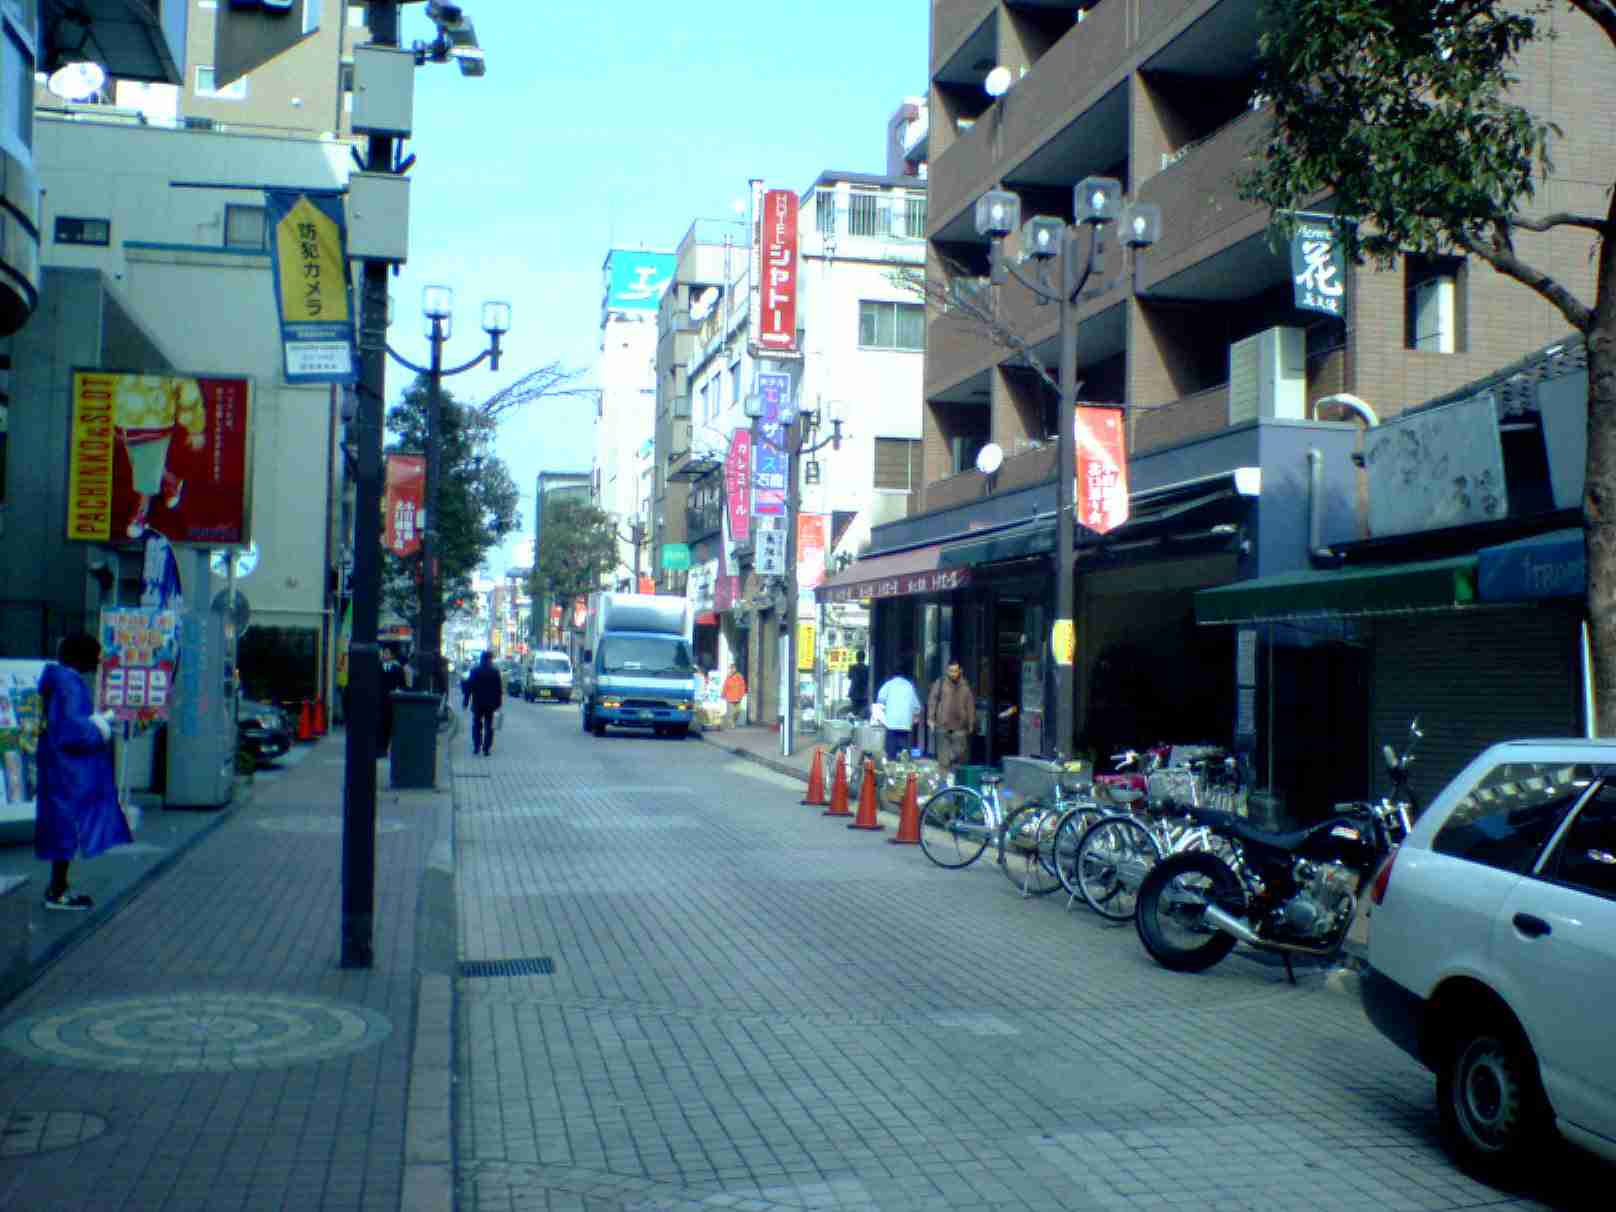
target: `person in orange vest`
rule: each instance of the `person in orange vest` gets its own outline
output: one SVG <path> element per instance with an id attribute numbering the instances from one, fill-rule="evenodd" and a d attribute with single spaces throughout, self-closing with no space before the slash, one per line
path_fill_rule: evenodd
<path id="1" fill-rule="evenodd" d="M 722 696 L 727 705 L 726 710 L 727 726 L 733 728 L 738 726 L 740 703 L 747 693 L 746 681 L 737 667 L 732 667 L 723 684 Z"/>

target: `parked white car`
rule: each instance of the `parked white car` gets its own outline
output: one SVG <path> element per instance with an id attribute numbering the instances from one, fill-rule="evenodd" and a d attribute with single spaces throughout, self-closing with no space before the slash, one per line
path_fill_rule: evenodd
<path id="1" fill-rule="evenodd" d="M 535 654 L 531 661 L 523 690 L 523 697 L 530 701 L 570 701 L 573 690 L 573 669 L 569 656 L 563 651 L 545 651 Z"/>
<path id="2" fill-rule="evenodd" d="M 1616 741 L 1517 740 L 1492 746 L 1469 764 L 1427 808 L 1371 889 L 1369 969 L 1362 983 L 1365 1010 L 1375 1026 L 1435 1073 L 1438 1109 L 1445 1138 L 1461 1162 L 1476 1173 L 1502 1175 L 1533 1159 L 1533 1148 L 1553 1127 L 1572 1142 L 1616 1162 Z"/>

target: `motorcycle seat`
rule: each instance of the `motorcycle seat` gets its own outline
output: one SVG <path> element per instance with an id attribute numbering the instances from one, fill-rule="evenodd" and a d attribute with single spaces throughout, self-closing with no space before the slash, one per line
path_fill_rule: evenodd
<path id="1" fill-rule="evenodd" d="M 1343 822 L 1339 816 L 1298 830 L 1285 832 L 1270 832 L 1253 827 L 1243 820 L 1227 812 L 1191 807 L 1187 807 L 1182 810 L 1196 822 L 1207 826 L 1215 831 L 1251 844 L 1288 852 L 1299 850 L 1310 838 L 1334 828 Z"/>

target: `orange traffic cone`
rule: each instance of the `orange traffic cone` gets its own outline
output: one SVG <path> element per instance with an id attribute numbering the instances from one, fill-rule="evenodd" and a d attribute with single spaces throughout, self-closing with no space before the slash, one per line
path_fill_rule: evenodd
<path id="1" fill-rule="evenodd" d="M 814 751 L 806 797 L 801 801 L 802 805 L 825 807 L 828 803 L 826 794 L 822 761 L 823 747 L 816 747 Z"/>
<path id="2" fill-rule="evenodd" d="M 323 699 L 316 699 L 314 703 L 313 718 L 313 731 L 315 736 L 324 736 L 327 732 L 327 724 Z"/>
<path id="3" fill-rule="evenodd" d="M 875 784 L 876 778 L 873 760 L 866 759 L 864 776 L 862 780 L 858 813 L 857 818 L 848 828 L 872 831 L 884 831 L 884 826 L 878 820 Z"/>
<path id="4" fill-rule="evenodd" d="M 852 816 L 848 804 L 848 785 L 845 752 L 838 756 L 831 796 L 830 807 L 821 815 L 830 816 Z"/>
<path id="5" fill-rule="evenodd" d="M 900 811 L 900 819 L 898 829 L 894 837 L 887 840 L 889 844 L 918 844 L 920 839 L 917 775 L 912 771 L 908 777 Z"/>
<path id="6" fill-rule="evenodd" d="M 304 700 L 301 704 L 297 728 L 296 739 L 300 742 L 306 742 L 313 739 L 312 718 L 309 701 Z"/>

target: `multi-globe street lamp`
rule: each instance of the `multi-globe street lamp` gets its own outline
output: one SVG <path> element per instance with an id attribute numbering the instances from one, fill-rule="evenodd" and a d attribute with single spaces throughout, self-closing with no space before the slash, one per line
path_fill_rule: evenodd
<path id="1" fill-rule="evenodd" d="M 745 415 L 750 419 L 754 443 L 760 443 L 787 454 L 788 463 L 786 479 L 784 581 L 785 608 L 779 613 L 786 623 L 788 639 L 786 665 L 780 675 L 788 690 L 784 698 L 786 710 L 780 729 L 783 754 L 789 757 L 794 751 L 797 714 L 798 617 L 797 548 L 801 458 L 829 446 L 838 451 L 844 438 L 843 426 L 846 421 L 847 403 L 837 399 L 811 409 L 800 408 L 794 394 L 786 396 L 777 413 L 786 440 L 776 444 L 761 431 L 762 400 L 753 392 L 744 401 Z M 831 425 L 831 433 L 816 441 L 814 437 L 822 421 Z"/>
<path id="2" fill-rule="evenodd" d="M 443 366 L 443 346 L 452 334 L 453 291 L 445 285 L 427 285 L 422 292 L 422 310 L 431 347 L 430 363 L 422 368 L 388 346 L 385 352 L 403 367 L 428 378 L 426 476 L 426 516 L 423 528 L 422 567 L 418 616 L 415 683 L 417 689 L 440 694 L 448 689 L 441 683 L 441 631 L 442 609 L 439 580 L 442 379 L 471 370 L 487 360 L 494 371 L 499 368 L 501 336 L 510 330 L 511 308 L 505 301 L 487 301 L 482 306 L 482 326 L 490 344 L 476 358 L 454 367 Z"/>
<path id="3" fill-rule="evenodd" d="M 1161 231 L 1161 209 L 1152 203 L 1124 203 L 1122 184 L 1114 178 L 1088 177 L 1074 187 L 1072 225 L 1057 217 L 1036 216 L 1021 224 L 1020 197 L 1006 190 L 990 190 L 976 202 L 975 223 L 978 234 L 989 239 L 992 247 L 991 281 L 999 286 L 1011 275 L 1041 302 L 1059 304 L 1059 400 L 1057 424 L 1057 496 L 1055 621 L 1050 635 L 1055 674 L 1054 752 L 1062 761 L 1070 756 L 1074 738 L 1073 629 L 1075 585 L 1075 413 L 1077 390 L 1077 305 L 1085 298 L 1099 296 L 1118 285 L 1120 277 L 1090 291 L 1088 282 L 1103 260 L 1104 228 L 1120 222 L 1123 245 L 1136 250 L 1156 243 Z M 1003 240 L 1019 228 L 1021 257 L 1038 265 L 1036 278 L 1029 278 L 1004 254 Z M 1045 269 L 1054 261 L 1059 285 L 1048 283 Z M 1081 227 L 1091 232 L 1086 252 L 1079 249 Z"/>

